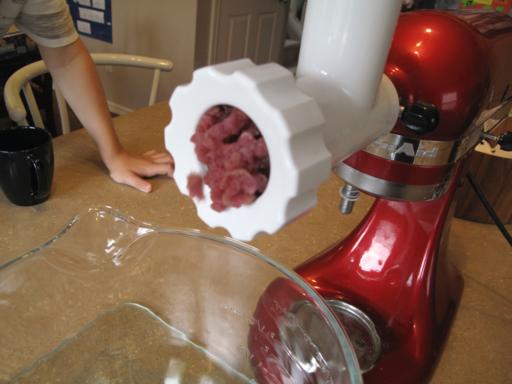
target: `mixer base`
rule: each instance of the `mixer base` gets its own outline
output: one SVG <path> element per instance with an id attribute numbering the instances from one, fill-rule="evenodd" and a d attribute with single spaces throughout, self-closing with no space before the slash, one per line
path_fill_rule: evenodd
<path id="1" fill-rule="evenodd" d="M 450 189 L 438 199 L 424 202 L 392 201 L 378 198 L 370 211 L 357 228 L 344 240 L 295 269 L 326 299 L 348 303 L 364 312 L 373 322 L 381 342 L 380 353 L 373 366 L 363 375 L 365 383 L 420 383 L 428 380 L 437 361 L 459 303 L 463 285 L 462 277 L 456 268 L 446 260 L 446 247 L 450 222 L 453 212 L 451 208 L 455 186 L 453 180 Z M 352 340 L 356 349 L 365 350 L 363 340 Z M 369 346 L 369 353 L 375 353 L 375 347 Z"/>

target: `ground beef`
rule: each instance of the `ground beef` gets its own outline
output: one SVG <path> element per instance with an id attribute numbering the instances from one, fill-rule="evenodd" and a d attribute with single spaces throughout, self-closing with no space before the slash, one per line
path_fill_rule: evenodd
<path id="1" fill-rule="evenodd" d="M 188 177 L 187 187 L 191 196 L 196 197 L 202 199 L 204 198 L 203 187 L 203 177 L 199 175 L 194 174 L 190 174 Z"/>
<path id="2" fill-rule="evenodd" d="M 258 128 L 246 114 L 238 109 L 230 106 L 222 105 L 211 108 L 203 115 L 191 140 L 195 145 L 195 151 L 199 161 L 207 166 L 207 173 L 203 176 L 196 174 L 188 175 L 188 188 L 190 196 L 204 199 L 203 188 L 204 183 L 211 188 L 212 209 L 220 212 L 229 207 L 238 207 L 242 205 L 251 203 L 262 194 L 266 187 L 270 171 L 270 164 L 266 144 Z"/>

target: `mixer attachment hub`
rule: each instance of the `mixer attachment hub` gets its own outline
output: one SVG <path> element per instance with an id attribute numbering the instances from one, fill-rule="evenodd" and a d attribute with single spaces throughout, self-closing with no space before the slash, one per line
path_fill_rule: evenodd
<path id="1" fill-rule="evenodd" d="M 342 324 L 349 337 L 356 354 L 362 372 L 365 373 L 371 370 L 381 354 L 381 340 L 374 323 L 368 315 L 358 308 L 346 302 L 338 300 L 328 300 L 327 303 L 334 312 Z"/>

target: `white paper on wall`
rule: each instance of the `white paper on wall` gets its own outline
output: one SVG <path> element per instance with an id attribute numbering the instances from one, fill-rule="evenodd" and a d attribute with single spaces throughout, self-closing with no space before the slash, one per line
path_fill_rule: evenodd
<path id="1" fill-rule="evenodd" d="M 89 9 L 81 7 L 79 7 L 79 15 L 80 19 L 82 19 L 104 24 L 104 12 L 97 10 Z"/>
<path id="2" fill-rule="evenodd" d="M 79 5 L 91 7 L 91 0 L 77 0 Z"/>
<path id="3" fill-rule="evenodd" d="M 105 10 L 105 0 L 92 0 L 92 7 L 98 9 Z"/>
<path id="4" fill-rule="evenodd" d="M 91 34 L 91 24 L 88 22 L 83 21 L 81 20 L 77 20 L 77 30 L 80 32 L 88 34 Z"/>

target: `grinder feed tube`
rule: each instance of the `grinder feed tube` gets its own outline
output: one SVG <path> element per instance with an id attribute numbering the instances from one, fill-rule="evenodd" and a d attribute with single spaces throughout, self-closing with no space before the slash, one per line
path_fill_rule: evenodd
<path id="1" fill-rule="evenodd" d="M 260 233 L 274 233 L 287 223 L 315 206 L 317 186 L 327 179 L 332 166 L 366 145 L 375 138 L 391 130 L 396 121 L 399 109 L 396 91 L 387 77 L 381 74 L 402 1 L 346 0 L 343 6 L 332 0 L 315 0 L 308 2 L 297 80 L 289 70 L 274 63 L 256 65 L 246 58 L 195 70 L 191 84 L 177 87 L 170 100 L 173 117 L 165 132 L 166 147 L 175 158 L 175 180 L 181 192 L 192 197 L 199 216 L 210 227 L 225 227 L 233 238 L 250 240 Z M 367 27 L 363 36 L 359 36 L 368 14 L 374 22 Z M 365 46 L 363 55 L 354 53 L 355 43 Z"/>

